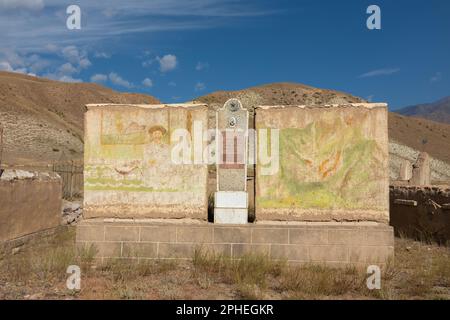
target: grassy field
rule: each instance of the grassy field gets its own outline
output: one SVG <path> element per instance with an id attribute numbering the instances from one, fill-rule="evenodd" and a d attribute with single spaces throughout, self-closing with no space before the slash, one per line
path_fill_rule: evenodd
<path id="1" fill-rule="evenodd" d="M 102 266 L 94 266 L 93 261 L 94 250 L 76 252 L 74 244 L 74 228 L 70 230 L 27 246 L 14 254 L 3 255 L 0 259 L 0 299 L 450 299 L 450 248 L 403 239 L 395 239 L 395 259 L 382 270 L 381 290 L 368 290 L 366 284 L 367 275 L 364 270 L 359 270 L 354 268 L 336 269 L 316 265 L 290 266 L 283 262 L 273 262 L 263 256 L 249 255 L 238 261 L 231 261 L 223 257 L 197 251 L 194 256 L 192 262 L 164 261 L 131 262 L 127 261 L 112 261 Z M 66 272 L 68 265 L 80 265 L 81 271 L 81 291 L 73 291 L 66 288 L 66 281 L 69 276 Z"/>

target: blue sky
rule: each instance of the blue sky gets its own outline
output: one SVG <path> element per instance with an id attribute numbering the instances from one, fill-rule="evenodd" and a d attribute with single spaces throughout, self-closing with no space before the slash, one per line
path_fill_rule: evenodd
<path id="1" fill-rule="evenodd" d="M 375 102 L 388 102 L 392 109 L 418 103 L 429 102 L 450 95 L 450 2 L 446 0 L 408 0 L 372 1 L 356 0 L 336 1 L 332 0 L 274 1 L 199 0 L 111 1 L 0 0 L 0 69 L 37 75 L 64 81 L 97 82 L 121 91 L 141 92 L 153 95 L 165 102 L 181 102 L 218 90 L 234 90 L 272 82 L 297 82 L 317 87 L 345 91 Z M 81 8 L 81 30 L 68 30 L 66 26 L 66 8 L 73 3 Z M 381 30 L 370 30 L 366 28 L 367 8 L 371 3 L 381 7 Z"/>

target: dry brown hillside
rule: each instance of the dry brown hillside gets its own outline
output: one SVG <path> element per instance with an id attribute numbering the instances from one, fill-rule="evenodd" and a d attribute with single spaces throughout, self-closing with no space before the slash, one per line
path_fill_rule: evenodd
<path id="1" fill-rule="evenodd" d="M 62 156 L 70 158 L 81 158 L 83 147 L 83 116 L 86 103 L 159 103 L 156 98 L 146 95 L 140 94 L 120 93 L 108 88 L 92 83 L 66 83 L 14 73 L 0 72 L 0 124 L 4 129 L 3 163 L 9 164 L 38 163 L 47 163 L 58 159 Z"/>
<path id="2" fill-rule="evenodd" d="M 450 125 L 419 118 L 404 116 L 391 112 L 389 115 L 389 133 L 390 139 L 398 142 L 411 148 L 421 151 L 425 151 L 432 155 L 435 158 L 450 163 Z"/>
<path id="3" fill-rule="evenodd" d="M 83 147 L 83 116 L 86 103 L 160 103 L 157 99 L 148 95 L 128 93 L 120 93 L 100 85 L 89 83 L 66 83 L 14 73 L 0 72 L 0 124 L 4 129 L 4 139 L 3 162 L 10 164 L 35 163 L 46 163 L 59 159 L 63 155 L 68 158 L 81 158 Z M 227 99 L 234 97 L 241 99 L 245 106 L 251 109 L 257 105 L 294 104 L 323 104 L 364 102 L 363 99 L 342 92 L 317 88 L 295 83 L 274 83 L 236 91 L 219 91 L 195 99 L 211 105 L 212 111 L 223 104 Z M 398 159 L 405 158 L 403 153 L 408 153 L 408 159 L 416 156 L 413 150 L 426 151 L 435 158 L 450 163 L 450 125 L 438 123 L 428 120 L 402 116 L 395 113 L 389 113 L 389 133 L 391 141 L 400 144 L 400 152 L 396 149 L 391 153 L 398 153 Z M 404 150 L 401 144 L 413 149 Z"/>
<path id="4" fill-rule="evenodd" d="M 211 104 L 222 104 L 228 99 L 234 97 L 240 98 L 246 106 L 251 108 L 256 105 L 271 105 L 284 104 L 288 105 L 303 104 L 318 104 L 349 103 L 366 102 L 362 99 L 342 92 L 311 87 L 302 84 L 288 83 L 274 83 L 237 91 L 218 91 L 198 98 L 195 100 Z M 450 125 L 435 122 L 428 120 L 402 116 L 395 113 L 389 113 L 389 135 L 391 140 L 419 151 L 426 151 L 436 158 L 446 162 L 450 164 Z"/>
<path id="5" fill-rule="evenodd" d="M 291 83 L 273 83 L 236 91 L 218 91 L 195 99 L 209 104 L 213 103 L 224 104 L 229 98 L 238 97 L 242 100 L 255 100 L 256 104 L 275 105 L 315 104 L 322 104 L 349 103 L 366 102 L 363 99 L 338 91 L 322 89 L 312 87 L 301 84 Z"/>

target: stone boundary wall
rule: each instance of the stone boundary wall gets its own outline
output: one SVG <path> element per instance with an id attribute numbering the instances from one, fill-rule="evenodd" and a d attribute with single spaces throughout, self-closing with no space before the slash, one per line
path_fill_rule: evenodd
<path id="1" fill-rule="evenodd" d="M 60 234 L 67 232 L 73 227 L 61 225 L 50 229 L 47 229 L 30 234 L 26 235 L 22 237 L 11 240 L 0 242 L 0 259 L 5 256 L 18 253 L 31 244 L 37 241 L 41 241 L 55 237 Z"/>
<path id="2" fill-rule="evenodd" d="M 277 223 L 260 223 L 241 226 L 232 225 L 224 226 L 191 221 L 187 223 L 171 220 L 166 221 L 105 219 L 88 219 L 82 221 L 77 227 L 76 241 L 79 248 L 88 248 L 93 245 L 97 248 L 97 257 L 102 263 L 109 259 L 177 259 L 188 260 L 193 258 L 196 249 L 202 249 L 236 259 L 250 253 L 264 254 L 275 260 L 286 260 L 290 263 L 324 263 L 335 266 L 355 265 L 365 267 L 371 264 L 383 265 L 393 256 L 394 244 L 393 228 L 386 225 L 375 223 L 304 223 L 287 224 Z"/>
<path id="3" fill-rule="evenodd" d="M 41 172 L 40 173 L 17 170 L 5 170 L 0 179 L 0 242 L 11 240 L 41 231 L 57 227 L 61 224 L 62 185 L 61 184 L 61 179 L 57 174 Z"/>
<path id="4" fill-rule="evenodd" d="M 409 186 L 403 185 L 399 182 L 390 186 L 390 223 L 395 229 L 396 234 L 403 235 L 426 241 L 431 240 L 437 241 L 440 243 L 445 243 L 450 241 L 450 186 Z"/>

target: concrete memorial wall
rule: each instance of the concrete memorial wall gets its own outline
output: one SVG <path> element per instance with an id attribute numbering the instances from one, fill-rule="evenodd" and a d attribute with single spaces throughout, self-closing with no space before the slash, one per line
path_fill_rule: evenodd
<path id="1" fill-rule="evenodd" d="M 335 266 L 357 265 L 363 267 L 373 264 L 382 265 L 393 256 L 393 229 L 387 223 L 389 219 L 387 108 L 386 104 L 360 104 L 324 106 L 288 106 L 260 107 L 256 109 L 257 139 L 251 142 L 256 148 L 249 148 L 248 112 L 237 99 L 230 99 L 217 113 L 215 152 L 213 157 L 217 162 L 217 187 L 214 199 L 214 224 L 207 221 L 207 162 L 205 157 L 195 160 L 198 149 L 207 151 L 207 137 L 198 139 L 197 131 L 205 133 L 207 126 L 207 105 L 201 105 L 90 105 L 85 120 L 85 219 L 77 225 L 77 245 L 82 248 L 94 245 L 98 250 L 96 257 L 102 262 L 111 258 L 130 259 L 192 259 L 196 250 L 208 250 L 236 260 L 247 254 L 263 254 L 275 260 L 285 260 L 291 263 L 325 263 Z M 248 194 L 246 184 L 249 153 L 256 159 L 256 223 L 248 223 Z M 187 130 L 194 141 L 187 144 L 188 156 L 182 164 L 174 162 L 173 155 L 178 153 L 177 142 L 173 135 L 177 129 Z"/>
<path id="2" fill-rule="evenodd" d="M 194 159 L 193 141 L 196 129 L 200 135 L 200 150 L 204 147 L 202 139 L 203 132 L 207 127 L 207 106 L 198 104 L 179 104 L 175 105 L 88 105 L 88 110 L 85 115 L 85 153 L 84 218 L 102 217 L 107 218 L 190 218 L 207 219 L 207 200 L 206 196 L 207 174 L 207 165 L 200 159 Z M 183 135 L 179 136 L 181 140 L 172 141 L 171 138 L 176 130 L 188 132 L 185 138 L 183 162 L 177 162 L 172 160 L 172 152 L 183 139 Z"/>
<path id="3" fill-rule="evenodd" d="M 374 221 L 387 223 L 389 219 L 389 184 L 387 110 L 387 104 L 350 104 L 346 105 L 303 106 L 264 106 L 256 109 L 256 129 L 279 130 L 279 167 L 268 175 L 263 173 L 264 166 L 257 164 L 256 181 L 256 220 L 343 221 Z"/>

